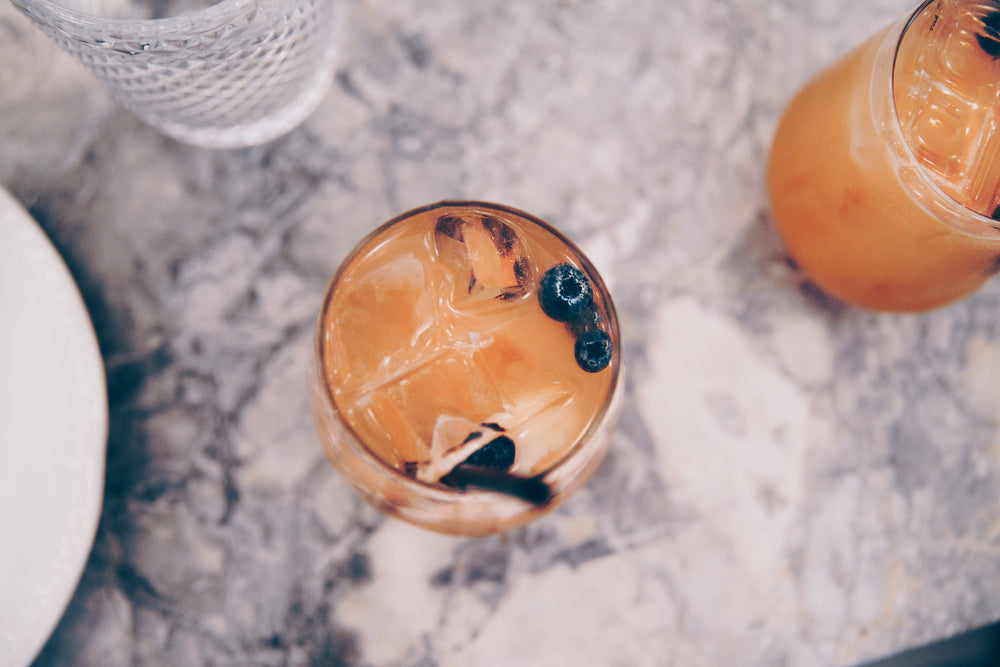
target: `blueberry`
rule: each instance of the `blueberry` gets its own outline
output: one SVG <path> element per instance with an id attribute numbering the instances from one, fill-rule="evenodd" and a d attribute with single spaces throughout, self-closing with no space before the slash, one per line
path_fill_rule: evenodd
<path id="1" fill-rule="evenodd" d="M 603 328 L 603 318 L 600 312 L 596 308 L 592 307 L 570 322 L 566 323 L 567 330 L 574 338 L 577 338 L 590 329 L 599 329 Z"/>
<path id="2" fill-rule="evenodd" d="M 570 264 L 563 263 L 550 268 L 542 277 L 539 290 L 539 302 L 544 313 L 552 319 L 563 322 L 568 322 L 578 318 L 589 310 L 593 302 L 593 294 L 591 285 L 584 273 Z"/>
<path id="3" fill-rule="evenodd" d="M 995 59 L 1000 58 L 1000 12 L 993 11 L 986 14 L 981 20 L 986 34 L 976 34 L 975 36 L 981 48 L 989 55 Z"/>
<path id="4" fill-rule="evenodd" d="M 992 37 L 996 39 L 1000 39 L 1000 11 L 991 11 L 986 14 L 980 19 L 983 24 L 985 31 Z"/>
<path id="5" fill-rule="evenodd" d="M 602 330 L 597 328 L 585 331 L 577 338 L 574 350 L 577 363 L 585 372 L 595 373 L 607 367 L 611 360 L 613 351 L 613 346 L 610 336 Z"/>
<path id="6" fill-rule="evenodd" d="M 516 452 L 515 445 L 512 439 L 502 434 L 489 442 L 466 458 L 464 463 L 500 471 L 506 471 L 513 465 Z"/>
<path id="7" fill-rule="evenodd" d="M 984 35 L 976 34 L 975 37 L 981 49 L 994 59 L 1000 58 L 1000 41 L 988 35 Z"/>

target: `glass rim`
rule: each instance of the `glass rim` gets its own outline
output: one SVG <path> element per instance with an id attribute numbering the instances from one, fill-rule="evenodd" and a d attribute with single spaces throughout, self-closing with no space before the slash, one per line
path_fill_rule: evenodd
<path id="1" fill-rule="evenodd" d="M 267 8 L 272 4 L 265 0 L 224 0 L 175 16 L 145 19 L 108 17 L 67 6 L 55 0 L 11 0 L 12 4 L 31 18 L 75 39 L 91 41 L 98 36 L 105 36 L 117 40 L 153 38 L 161 39 L 180 38 L 195 33 L 202 33 L 217 30 L 228 23 L 238 14 L 255 5 Z"/>
<path id="2" fill-rule="evenodd" d="M 966 206 L 946 192 L 938 183 L 930 171 L 917 157 L 904 133 L 896 102 L 896 70 L 901 48 L 905 39 L 919 16 L 932 5 L 941 0 L 924 0 L 909 14 L 903 20 L 897 36 L 892 30 L 888 37 L 892 42 L 892 49 L 888 87 L 892 131 L 897 144 L 902 148 L 908 161 L 916 167 L 915 172 L 919 177 L 923 186 L 927 187 L 944 207 L 947 213 L 964 218 L 968 224 L 958 227 L 948 221 L 942 221 L 950 227 L 971 236 L 986 238 L 1000 236 L 1000 221 Z M 979 227 L 972 230 L 972 226 Z"/>
<path id="3" fill-rule="evenodd" d="M 496 492 L 473 489 L 451 489 L 444 485 L 427 482 L 407 475 L 388 463 L 374 452 L 344 416 L 332 391 L 331 385 L 327 378 L 323 339 L 323 329 L 336 287 L 347 267 L 371 241 L 395 225 L 417 215 L 438 209 L 453 207 L 473 207 L 489 209 L 518 216 L 552 234 L 567 247 L 595 283 L 595 290 L 601 293 L 608 318 L 609 334 L 615 344 L 610 367 L 613 371 L 607 394 L 599 409 L 591 419 L 589 426 L 557 460 L 533 476 L 543 480 L 570 463 L 597 434 L 611 414 L 622 388 L 623 373 L 620 326 L 614 303 L 603 279 L 581 249 L 561 232 L 540 218 L 515 207 L 478 200 L 446 199 L 408 210 L 379 225 L 363 237 L 343 258 L 328 284 L 323 299 L 313 340 L 313 358 L 318 367 L 325 405 L 334 413 L 333 417 L 345 431 L 367 459 L 374 462 L 394 478 L 427 494 L 448 498 L 476 495 L 488 495 Z"/>

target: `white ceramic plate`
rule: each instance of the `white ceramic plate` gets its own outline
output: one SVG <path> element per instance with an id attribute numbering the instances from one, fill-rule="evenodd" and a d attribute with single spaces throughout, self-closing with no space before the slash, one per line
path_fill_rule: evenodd
<path id="1" fill-rule="evenodd" d="M 90 551 L 101 509 L 108 423 L 107 395 L 103 366 L 94 330 L 79 292 L 65 264 L 38 225 L 9 193 L 0 188 L 0 666 L 29 665 L 54 629 L 76 587 Z"/>

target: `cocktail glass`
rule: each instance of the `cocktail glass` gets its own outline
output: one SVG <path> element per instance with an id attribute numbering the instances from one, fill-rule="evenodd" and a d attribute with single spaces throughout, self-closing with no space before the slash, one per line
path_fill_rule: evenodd
<path id="1" fill-rule="evenodd" d="M 790 102 L 777 129 L 769 161 L 768 184 L 775 222 L 794 261 L 825 291 L 845 301 L 872 309 L 902 312 L 923 311 L 948 304 L 972 293 L 1000 269 L 1000 103 L 1000 4 L 991 1 L 928 0 L 908 16 L 874 36 L 809 82 Z"/>
<path id="2" fill-rule="evenodd" d="M 310 397 L 316 424 L 327 456 L 363 497 L 382 511 L 441 533 L 484 536 L 517 527 L 557 507 L 592 475 L 609 447 L 624 391 L 619 322 L 605 284 L 582 252 L 554 228 L 529 214 L 505 206 L 479 202 L 457 201 L 434 204 L 405 213 L 377 228 L 352 251 L 331 280 L 319 317 L 310 375 Z"/>

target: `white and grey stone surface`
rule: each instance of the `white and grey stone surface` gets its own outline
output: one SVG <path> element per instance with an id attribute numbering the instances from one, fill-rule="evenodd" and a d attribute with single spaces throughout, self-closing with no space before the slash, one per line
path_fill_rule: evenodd
<path id="1" fill-rule="evenodd" d="M 783 105 L 810 75 L 915 4 L 906 0 L 480 0 L 349 0 L 336 82 L 316 114 L 290 135 L 262 147 L 226 152 L 195 149 L 164 138 L 112 104 L 84 70 L 64 56 L 7 3 L 0 3 L 0 182 L 29 208 L 71 267 L 95 324 L 107 370 L 111 406 L 104 508 L 96 540 L 78 589 L 36 665 L 344 665 L 847 666 L 1000 619 L 1000 283 L 956 305 L 920 316 L 883 315 L 848 307 L 820 295 L 789 262 L 772 226 L 763 180 L 770 139 Z M 629 374 L 625 412 L 607 461 L 586 488 L 556 512 L 511 534 L 481 539 L 442 537 L 382 516 L 362 503 L 322 457 L 305 398 L 305 366 L 320 295 L 339 260 L 374 225 L 413 206 L 445 198 L 483 198 L 529 210 L 563 229 L 589 253 L 609 283 L 622 317 Z"/>

